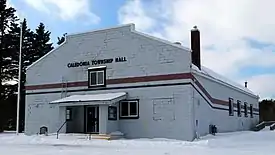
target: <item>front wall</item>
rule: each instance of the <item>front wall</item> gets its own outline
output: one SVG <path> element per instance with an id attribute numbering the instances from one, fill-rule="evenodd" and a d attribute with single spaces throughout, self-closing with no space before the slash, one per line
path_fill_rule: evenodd
<path id="1" fill-rule="evenodd" d="M 72 108 L 72 120 L 67 122 L 66 125 L 67 129 L 66 127 L 66 132 L 69 133 L 83 133 L 84 131 L 84 106 L 73 106 L 68 108 Z"/>
<path id="2" fill-rule="evenodd" d="M 192 140 L 194 136 L 193 133 L 191 121 L 190 95 L 191 86 L 187 85 L 185 86 L 174 86 L 146 88 L 128 89 L 117 90 L 109 91 L 105 90 L 93 92 L 83 92 L 71 93 L 68 95 L 77 94 L 103 93 L 114 92 L 128 92 L 128 99 L 140 99 L 139 106 L 139 119 L 130 119 L 118 120 L 118 128 L 127 138 L 144 137 L 152 138 L 156 137 L 161 138 L 169 138 L 187 140 Z M 31 114 L 26 119 L 26 134 L 33 134 L 39 131 L 39 127 L 43 124 L 49 127 L 49 133 L 55 133 L 62 123 L 59 119 L 59 110 L 58 106 L 54 106 L 54 108 L 50 108 L 49 101 L 59 98 L 59 93 L 54 94 L 34 95 L 27 95 L 27 103 L 33 103 L 35 98 L 44 99 L 43 108 L 30 110 Z M 107 106 L 101 106 L 101 110 L 105 111 L 106 116 L 101 116 L 101 119 L 105 120 L 99 123 L 106 123 L 107 113 L 106 114 Z M 111 132 L 115 130 L 114 124 L 110 125 L 110 121 L 107 126 L 107 131 Z M 162 101 L 164 104 L 164 108 L 160 105 Z M 170 106 L 166 104 L 170 102 Z M 162 120 L 158 119 L 162 118 Z"/>
<path id="3" fill-rule="evenodd" d="M 67 65 L 70 62 L 88 61 L 100 59 L 106 59 L 118 57 L 126 57 L 127 62 L 114 62 L 110 64 L 105 64 L 107 67 L 107 79 L 112 79 L 153 75 L 158 75 L 190 72 L 191 56 L 190 51 L 146 37 L 132 31 L 132 26 L 126 26 L 117 28 L 76 35 L 71 35 L 66 37 L 66 42 L 54 51 L 43 58 L 36 63 L 27 70 L 26 84 L 27 88 L 26 105 L 26 134 L 38 133 L 40 125 L 44 124 L 50 127 L 49 132 L 56 132 L 64 120 L 64 109 L 60 111 L 57 105 L 49 105 L 49 102 L 61 98 L 61 93 L 50 93 L 38 95 L 30 94 L 29 93 L 39 92 L 60 91 L 60 88 L 32 90 L 28 90 L 28 86 L 37 85 L 61 83 L 63 79 L 68 82 L 77 82 L 88 81 L 88 76 L 87 74 L 88 66 L 83 66 L 75 68 L 68 68 Z M 179 121 L 173 121 L 170 125 L 169 129 L 164 129 L 157 132 L 154 130 L 154 126 L 150 126 L 151 123 L 160 127 L 164 124 L 152 120 L 152 98 L 173 97 L 173 93 L 177 92 L 174 100 L 175 106 L 184 106 L 178 101 L 182 101 L 185 95 L 181 96 L 181 91 L 185 94 L 183 89 L 170 90 L 169 93 L 159 87 L 156 92 L 153 88 L 148 88 L 133 90 L 124 90 L 130 93 L 130 97 L 136 97 L 140 98 L 142 102 L 141 107 L 141 118 L 138 120 L 124 120 L 119 123 L 122 130 L 126 132 L 129 137 L 144 136 L 164 136 L 173 129 L 172 125 L 178 125 Z M 186 122 L 181 119 L 179 127 L 174 129 L 170 136 L 181 133 L 182 138 L 187 136 L 190 140 L 189 134 L 182 134 L 182 131 L 190 132 L 190 130 L 183 126 Z M 184 116 L 187 121 L 188 109 L 182 107 L 182 109 L 177 108 L 177 115 Z M 130 84 L 119 84 L 115 86 L 121 87 L 137 85 L 148 85 L 148 83 L 132 83 Z M 75 94 L 102 93 L 108 92 L 107 91 L 79 92 L 69 93 L 66 95 Z M 116 130 L 111 123 L 106 123 L 109 125 L 103 130 Z M 76 90 L 81 88 L 79 86 L 74 88 L 68 88 L 68 90 Z M 170 81 L 159 81 L 159 83 L 169 83 Z M 124 91 L 122 90 L 111 90 L 114 91 Z M 107 88 L 113 86 L 107 85 Z M 83 88 L 88 88 L 88 86 L 84 86 Z M 183 109 L 187 111 L 182 113 Z M 39 103 L 40 107 L 36 107 Z M 141 127 L 143 129 L 136 130 Z M 61 132 L 65 132 L 64 128 Z"/>
<path id="4" fill-rule="evenodd" d="M 114 105 L 111 105 L 117 107 L 117 120 L 108 120 L 107 122 L 107 133 L 111 133 L 117 131 L 119 131 L 119 125 L 118 127 L 119 123 L 118 124 L 119 120 L 119 114 L 118 116 L 119 112 L 119 105 L 118 107 L 119 103 L 115 103 Z M 108 111 L 107 114 L 108 116 Z M 108 119 L 108 117 L 106 118 Z"/>
<path id="5" fill-rule="evenodd" d="M 133 99 L 138 98 L 140 103 L 139 106 L 139 119 L 119 120 L 119 126 L 122 132 L 125 133 L 126 137 L 131 138 L 147 137 L 148 138 L 167 138 L 187 140 L 192 140 L 193 136 L 191 121 L 190 94 L 190 85 L 186 86 L 180 86 L 152 88 L 139 89 L 135 90 L 129 90 L 129 99 Z"/>
<path id="6" fill-rule="evenodd" d="M 198 130 L 200 135 L 204 135 L 209 133 L 209 125 L 212 124 L 217 126 L 218 132 L 224 132 L 244 130 L 249 130 L 257 124 L 259 120 L 259 115 L 254 114 L 253 118 L 250 117 L 249 108 L 248 111 L 248 117 L 244 117 L 244 111 L 242 108 L 242 116 L 238 117 L 236 112 L 237 108 L 235 108 L 234 116 L 229 116 L 228 106 L 224 105 L 220 105 L 216 103 L 210 103 L 214 107 L 222 108 L 224 110 L 218 109 L 214 109 L 207 103 L 206 99 L 208 99 L 200 89 L 200 94 L 197 89 L 193 89 L 194 95 L 194 106 L 193 108 L 195 121 L 196 119 L 199 121 L 198 126 Z M 234 99 L 234 103 L 236 103 L 237 99 L 241 101 L 243 106 L 245 100 L 248 104 L 253 104 L 253 108 L 258 108 L 258 101 L 257 99 L 239 92 L 228 87 L 218 84 L 203 77 L 195 76 L 199 82 L 211 96 L 213 98 L 221 100 L 228 102 L 228 98 L 230 97 Z M 204 98 L 200 95 L 203 94 Z M 257 114 L 258 112 L 253 111 Z"/>
<path id="7" fill-rule="evenodd" d="M 75 68 L 68 68 L 67 64 L 71 62 L 89 61 L 93 60 L 114 58 L 117 57 L 126 57 L 127 61 L 125 62 L 114 62 L 109 64 L 105 64 L 107 67 L 107 79 L 111 79 L 131 77 L 151 75 L 166 74 L 189 72 L 190 70 L 191 59 L 190 52 L 183 49 L 148 38 L 133 32 L 131 32 L 131 25 L 123 27 L 90 33 L 77 35 L 67 36 L 67 41 L 55 51 L 42 59 L 27 70 L 27 85 L 34 85 L 58 83 L 62 81 L 62 77 L 66 80 L 70 82 L 83 81 L 87 81 L 87 72 L 88 66 L 83 66 Z"/>
<path id="8" fill-rule="evenodd" d="M 64 123 L 65 119 L 65 107 L 59 108 L 59 106 L 55 105 L 50 105 L 49 103 L 53 98 L 57 98 L 61 95 L 59 94 L 48 94 L 46 95 L 43 94 L 39 95 L 27 95 L 26 98 L 26 105 L 25 126 L 25 132 L 27 135 L 39 133 L 39 128 L 44 125 L 48 127 L 49 129 L 48 128 L 49 133 L 56 133 L 60 126 Z M 66 131 L 66 127 L 65 125 L 61 131 L 64 132 Z"/>

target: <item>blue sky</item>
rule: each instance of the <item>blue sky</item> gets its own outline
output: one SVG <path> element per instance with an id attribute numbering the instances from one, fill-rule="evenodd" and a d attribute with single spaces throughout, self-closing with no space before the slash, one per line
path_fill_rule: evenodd
<path id="1" fill-rule="evenodd" d="M 51 38 L 55 44 L 58 36 L 62 36 L 63 33 L 73 33 L 86 31 L 129 23 L 135 23 L 136 29 L 154 36 L 166 39 L 173 42 L 180 41 L 184 46 L 189 47 L 190 43 L 190 31 L 193 26 L 197 25 L 201 32 L 202 54 L 202 64 L 219 73 L 242 84 L 247 81 L 250 89 L 258 94 L 263 98 L 266 98 L 275 96 L 275 83 L 273 82 L 275 78 L 275 20 L 271 20 L 275 12 L 272 6 L 275 6 L 275 1 L 269 1 L 264 3 L 260 0 L 244 0 L 240 1 L 234 0 L 208 0 L 204 1 L 198 0 L 8 0 L 18 11 L 19 16 L 27 18 L 29 26 L 33 29 L 42 21 L 52 33 Z"/>
<path id="2" fill-rule="evenodd" d="M 93 0 L 93 2 L 90 6 L 90 9 L 94 11 L 92 12 L 101 18 L 100 22 L 96 24 L 82 24 L 77 22 L 71 21 L 65 21 L 61 20 L 58 18 L 53 18 L 47 14 L 48 13 L 38 11 L 23 0 L 11 0 L 11 2 L 16 9 L 17 9 L 20 14 L 24 14 L 21 16 L 27 19 L 30 28 L 33 29 L 41 22 L 42 22 L 46 25 L 47 29 L 51 31 L 52 32 L 51 36 L 52 40 L 56 43 L 57 39 L 58 36 L 62 36 L 63 33 L 71 33 L 87 31 L 99 28 L 114 26 L 118 24 L 117 14 L 117 10 L 125 3 L 125 0 Z"/>

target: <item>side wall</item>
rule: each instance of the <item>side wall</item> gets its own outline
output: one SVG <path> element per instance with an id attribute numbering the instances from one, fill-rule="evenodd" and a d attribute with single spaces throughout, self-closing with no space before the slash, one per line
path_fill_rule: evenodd
<path id="1" fill-rule="evenodd" d="M 204 77 L 195 74 L 195 78 L 199 81 L 194 84 L 193 91 L 193 108 L 192 106 L 194 117 L 194 125 L 197 119 L 198 121 L 197 128 L 198 132 L 201 136 L 209 133 L 209 125 L 212 124 L 217 126 L 218 132 L 225 132 L 245 130 L 249 130 L 258 123 L 259 119 L 259 113 L 255 110 L 252 119 L 250 116 L 249 104 L 253 104 L 253 108 L 258 109 L 258 99 L 245 94 L 228 87 L 220 84 Z M 242 115 L 240 118 L 237 114 L 237 110 L 236 105 L 234 107 L 234 116 L 229 116 L 229 98 L 233 98 L 235 105 L 239 99 L 242 105 Z M 243 105 L 245 101 L 248 103 L 248 117 L 245 117 Z"/>

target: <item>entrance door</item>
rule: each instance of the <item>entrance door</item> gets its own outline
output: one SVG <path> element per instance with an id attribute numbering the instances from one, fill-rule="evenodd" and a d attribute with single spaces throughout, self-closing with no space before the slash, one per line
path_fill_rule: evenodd
<path id="1" fill-rule="evenodd" d="M 98 106 L 95 106 L 91 107 L 87 107 L 86 112 L 86 116 L 87 120 L 86 125 L 86 129 L 87 133 L 98 133 L 99 131 L 99 108 Z"/>

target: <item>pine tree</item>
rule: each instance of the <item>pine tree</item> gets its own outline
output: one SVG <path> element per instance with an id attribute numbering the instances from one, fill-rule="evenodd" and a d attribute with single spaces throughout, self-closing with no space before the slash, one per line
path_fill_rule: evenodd
<path id="1" fill-rule="evenodd" d="M 11 7 L 7 7 L 7 3 L 6 0 L 0 0 L 0 104 L 6 100 L 7 96 L 7 90 L 5 86 L 4 87 L 3 82 L 10 80 L 12 77 L 8 72 L 7 68 L 7 64 L 8 66 L 12 60 L 8 51 L 9 45 L 8 47 L 9 41 L 7 38 L 7 32 L 9 29 L 10 28 L 10 24 L 15 22 L 17 19 L 14 13 L 15 13 L 16 10 L 15 9 Z M 3 129 L 3 123 L 4 123 L 1 116 L 1 110 L 0 113 L 0 133 Z"/>
<path id="2" fill-rule="evenodd" d="M 50 32 L 45 30 L 45 27 L 43 23 L 40 23 L 38 27 L 36 28 L 35 32 L 32 31 L 28 28 L 26 19 L 25 18 L 22 24 L 22 36 L 23 40 L 22 47 L 22 57 L 21 84 L 21 88 L 20 107 L 21 111 L 20 112 L 20 121 L 23 122 L 19 124 L 23 124 L 24 120 L 25 98 L 25 92 L 26 72 L 26 68 L 33 63 L 43 56 L 51 50 L 53 49 L 52 44 L 51 42 L 50 44 Z M 12 54 L 13 60 L 9 68 L 10 72 L 16 80 L 17 78 L 18 80 L 18 65 L 20 45 L 20 27 L 17 23 L 13 23 L 10 31 L 9 32 L 9 38 L 11 41 L 11 45 L 9 46 L 13 47 L 10 50 Z M 20 131 L 22 131 L 24 126 L 20 126 Z"/>
<path id="3" fill-rule="evenodd" d="M 35 57 L 33 57 L 33 60 L 28 59 L 32 62 L 35 62 L 37 60 L 41 57 L 43 56 L 53 49 L 53 45 L 54 44 L 50 43 L 50 36 L 51 32 L 45 30 L 45 25 L 42 23 L 40 23 L 36 30 L 34 37 L 35 38 L 34 41 L 33 46 L 35 50 L 34 53 L 35 53 Z"/>
<path id="4" fill-rule="evenodd" d="M 32 46 L 32 42 L 34 39 L 34 33 L 28 28 L 26 19 L 25 18 L 21 24 L 16 23 L 12 23 L 8 34 L 8 39 L 10 40 L 9 45 L 9 52 L 12 59 L 11 63 L 8 65 L 7 70 L 8 70 L 10 75 L 12 75 L 13 79 L 18 79 L 19 56 L 20 46 L 20 37 L 21 29 L 20 27 L 22 23 L 22 59 L 21 65 L 22 65 L 21 73 L 20 92 L 20 117 L 19 115 L 20 121 L 20 131 L 22 131 L 24 127 L 25 126 L 22 126 L 24 122 L 25 106 L 25 89 L 24 85 L 25 81 L 25 70 L 27 66 L 31 64 L 31 63 L 28 59 L 29 54 L 31 54 L 33 50 Z"/>

